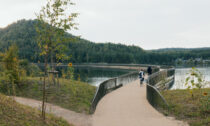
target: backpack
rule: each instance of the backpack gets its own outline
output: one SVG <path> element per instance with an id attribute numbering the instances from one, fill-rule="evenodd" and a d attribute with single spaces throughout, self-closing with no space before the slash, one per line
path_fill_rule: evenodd
<path id="1" fill-rule="evenodd" d="M 142 78 L 143 77 L 143 73 L 144 72 L 140 71 L 139 76 L 139 78 Z"/>

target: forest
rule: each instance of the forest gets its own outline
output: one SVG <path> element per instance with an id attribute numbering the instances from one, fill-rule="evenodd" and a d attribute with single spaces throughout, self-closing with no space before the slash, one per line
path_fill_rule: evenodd
<path id="1" fill-rule="evenodd" d="M 66 55 L 71 57 L 70 59 L 66 59 L 62 62 L 66 63 L 70 62 L 75 63 L 122 63 L 131 64 L 129 63 L 138 64 L 162 64 L 173 65 L 177 59 L 187 60 L 199 58 L 205 60 L 210 60 L 210 48 L 195 48 L 191 49 L 183 48 L 170 48 L 154 50 L 145 50 L 138 46 L 118 44 L 114 44 L 110 42 L 102 43 L 95 43 L 84 39 L 78 36 L 75 36 L 69 33 L 66 33 L 65 36 L 69 41 L 65 42 L 66 47 L 64 51 Z M 30 62 L 36 63 L 39 62 L 43 62 L 43 57 L 40 57 L 40 50 L 37 44 L 36 36 L 36 31 L 35 26 L 38 22 L 35 20 L 27 20 L 23 19 L 11 24 L 5 28 L 0 28 L 0 52 L 5 52 L 10 46 L 16 44 L 19 50 L 18 55 L 20 59 L 26 59 Z"/>

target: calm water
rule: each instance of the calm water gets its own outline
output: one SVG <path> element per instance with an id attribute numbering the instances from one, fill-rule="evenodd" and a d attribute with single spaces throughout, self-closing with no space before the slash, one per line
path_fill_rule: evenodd
<path id="1" fill-rule="evenodd" d="M 74 76 L 75 74 L 74 78 L 77 79 L 79 74 L 81 81 L 89 83 L 89 84 L 97 86 L 102 82 L 111 78 L 120 76 L 121 75 L 126 74 L 130 72 L 129 70 L 112 69 L 102 68 L 84 68 L 76 67 L 74 70 Z"/>
<path id="2" fill-rule="evenodd" d="M 88 83 L 92 85 L 97 86 L 102 82 L 109 79 L 120 76 L 121 75 L 126 74 L 132 71 L 130 70 L 115 69 L 105 68 L 101 68 L 85 67 L 74 67 L 74 79 L 77 80 L 78 80 L 79 77 L 80 79 L 80 81 Z M 55 69 L 59 71 L 60 74 L 63 69 L 65 70 L 65 72 L 67 67 L 59 67 Z"/>
<path id="3" fill-rule="evenodd" d="M 174 89 L 184 89 L 188 88 L 184 85 L 185 83 L 185 81 L 187 74 L 191 68 L 176 68 L 175 77 L 175 83 L 173 87 L 171 88 Z M 210 67 L 206 67 L 202 68 L 197 68 L 203 75 L 203 76 L 205 80 L 206 82 L 207 80 L 208 85 L 207 83 L 206 87 L 210 87 Z"/>

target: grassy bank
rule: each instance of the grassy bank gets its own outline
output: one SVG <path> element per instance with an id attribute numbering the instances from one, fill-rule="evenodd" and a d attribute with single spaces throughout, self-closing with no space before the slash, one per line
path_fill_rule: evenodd
<path id="1" fill-rule="evenodd" d="M 88 114 L 92 99 L 93 99 L 95 93 L 96 87 L 89 85 L 89 84 L 78 81 L 63 79 L 59 79 L 60 85 L 61 86 L 57 86 L 51 85 L 47 86 L 46 91 L 47 89 L 47 102 L 50 103 L 72 110 L 77 112 L 84 113 Z M 41 78 L 27 78 L 25 82 L 23 83 L 27 83 L 21 89 L 17 89 L 16 91 L 16 95 L 21 97 L 25 97 L 34 99 L 38 100 L 42 100 L 42 84 L 43 82 L 39 79 Z"/>
<path id="2" fill-rule="evenodd" d="M 0 126 L 72 126 L 74 125 L 69 125 L 67 122 L 60 118 L 55 117 L 51 115 L 47 115 L 46 120 L 44 123 L 43 121 L 40 115 L 41 115 L 41 112 L 29 107 L 24 106 L 17 103 L 10 98 L 7 97 L 1 94 L 0 95 Z"/>
<path id="3" fill-rule="evenodd" d="M 191 126 L 209 126 L 210 124 L 210 88 L 206 89 L 196 90 L 193 90 L 193 98 L 192 96 L 189 90 L 170 90 L 162 92 L 162 93 L 166 100 L 169 104 L 170 109 L 169 115 L 172 116 L 176 117 L 176 119 L 181 120 L 187 121 L 190 125 Z"/>

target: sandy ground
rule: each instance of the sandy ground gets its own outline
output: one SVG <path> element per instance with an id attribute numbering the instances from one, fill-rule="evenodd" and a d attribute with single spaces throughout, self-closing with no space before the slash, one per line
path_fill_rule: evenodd
<path id="1" fill-rule="evenodd" d="M 94 115 L 90 116 L 91 115 L 86 115 L 74 112 L 51 104 L 47 104 L 47 112 L 63 118 L 69 122 L 70 123 L 75 125 L 76 126 L 188 126 L 188 124 L 181 121 L 178 121 L 170 117 L 166 117 L 157 111 L 150 105 L 146 99 L 146 87 L 145 85 L 141 87 L 140 88 L 139 80 L 137 80 L 112 92 L 108 94 L 103 98 L 101 100 L 98 105 Z M 26 105 L 36 108 L 40 109 L 41 107 L 41 103 L 40 101 L 24 98 L 16 97 L 15 100 L 20 103 Z"/>
<path id="2" fill-rule="evenodd" d="M 157 111 L 150 105 L 146 99 L 146 86 L 140 87 L 139 82 L 139 80 L 137 80 L 123 87 L 108 94 L 100 101 L 94 114 L 92 119 L 93 123 L 93 126 L 187 126 L 187 124 L 180 121 L 175 120 L 172 118 L 166 117 Z"/>
<path id="3" fill-rule="evenodd" d="M 87 115 L 74 112 L 60 107 L 55 105 L 49 104 L 47 104 L 47 108 L 46 109 L 48 113 L 51 113 L 55 115 L 56 116 L 61 117 L 67 121 L 68 123 L 73 124 L 76 126 L 91 126 L 91 116 Z M 25 98 L 15 97 L 15 100 L 20 103 L 26 105 L 30 106 L 34 108 L 40 109 L 41 107 L 41 102 L 36 100 L 30 99 Z"/>

